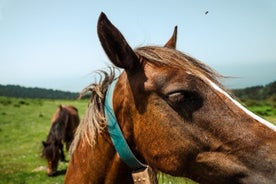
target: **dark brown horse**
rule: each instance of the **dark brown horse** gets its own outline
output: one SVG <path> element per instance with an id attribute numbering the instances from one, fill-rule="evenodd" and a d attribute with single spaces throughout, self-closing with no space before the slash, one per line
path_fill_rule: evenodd
<path id="1" fill-rule="evenodd" d="M 106 101 L 110 101 L 109 91 L 113 90 L 112 101 L 113 111 L 122 133 L 132 153 L 142 164 L 143 169 L 152 168 L 156 172 L 161 172 L 180 177 L 187 177 L 200 183 L 224 184 L 229 183 L 271 184 L 276 183 L 276 130 L 275 126 L 248 111 L 229 95 L 218 81 L 219 75 L 201 62 L 175 49 L 176 39 L 176 30 L 170 40 L 162 47 L 150 46 L 138 48 L 134 50 L 130 47 L 118 29 L 114 27 L 103 13 L 99 16 L 98 27 L 98 35 L 101 43 L 107 55 L 113 64 L 120 68 L 124 69 L 116 81 L 114 82 L 114 72 L 109 77 L 105 72 L 106 78 L 98 84 L 92 84 L 88 89 L 92 93 L 91 100 L 84 119 L 78 128 L 72 147 L 72 155 L 66 175 L 65 183 L 145 183 L 143 177 L 133 181 L 132 176 L 133 169 L 118 150 L 117 144 L 113 144 L 114 134 L 109 131 L 110 127 Z"/>
<path id="2" fill-rule="evenodd" d="M 51 128 L 46 141 L 42 141 L 43 147 L 42 153 L 42 157 L 46 158 L 48 162 L 48 168 L 47 172 L 48 176 L 53 176 L 56 174 L 59 160 L 64 161 L 65 161 L 65 156 L 63 150 L 63 143 L 67 144 L 66 145 L 66 149 L 68 150 L 73 140 L 74 134 L 76 129 L 79 124 L 79 117 L 77 108 L 76 108 L 72 106 L 62 106 L 60 105 L 57 110 L 53 116 L 51 123 Z"/>

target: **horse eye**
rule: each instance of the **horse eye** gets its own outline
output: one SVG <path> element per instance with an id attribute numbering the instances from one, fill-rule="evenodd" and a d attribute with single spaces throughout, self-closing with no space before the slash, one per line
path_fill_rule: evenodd
<path id="1" fill-rule="evenodd" d="M 167 96 L 169 97 L 167 97 L 170 102 L 175 103 L 181 103 L 184 99 L 185 95 L 183 93 L 179 92 L 174 92 L 176 93 L 172 93 Z"/>

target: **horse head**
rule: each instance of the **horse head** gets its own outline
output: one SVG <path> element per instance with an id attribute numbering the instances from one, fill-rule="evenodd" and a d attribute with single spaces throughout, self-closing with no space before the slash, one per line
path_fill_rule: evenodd
<path id="1" fill-rule="evenodd" d="M 275 126 L 250 112 L 243 107 L 232 97 L 228 93 L 218 81 L 220 75 L 201 62 L 175 49 L 176 41 L 176 29 L 171 39 L 162 47 L 150 46 L 132 49 L 118 29 L 106 17 L 102 12 L 98 22 L 98 35 L 103 48 L 110 60 L 115 66 L 124 69 L 119 78 L 114 90 L 113 99 L 114 112 L 124 135 L 131 149 L 140 161 L 150 166 L 154 169 L 174 176 L 187 177 L 202 183 L 276 183 L 276 130 Z"/>
<path id="2" fill-rule="evenodd" d="M 57 172 L 58 162 L 61 156 L 61 153 L 59 151 L 60 147 L 62 147 L 61 143 L 59 141 L 55 140 L 53 141 L 42 141 L 43 148 L 42 155 L 43 158 L 47 159 L 47 175 L 50 176 L 55 176 Z"/>
<path id="3" fill-rule="evenodd" d="M 188 55 L 176 50 L 177 28 L 163 47 L 151 46 L 141 47 L 133 50 L 118 29 L 110 22 L 103 12 L 99 18 L 97 29 L 99 38 L 104 50 L 112 63 L 123 70 L 118 78 L 114 81 L 114 71 L 109 75 L 104 71 L 105 78 L 97 84 L 91 84 L 84 92 L 91 91 L 90 103 L 82 121 L 78 127 L 71 149 L 72 156 L 66 174 L 65 183 L 133 183 L 131 175 L 133 168 L 129 167 L 128 159 L 122 157 L 113 141 L 119 135 L 125 139 L 126 144 L 122 144 L 123 149 L 129 147 L 130 152 L 144 165 L 149 166 L 153 170 L 180 177 L 187 177 L 200 183 L 238 183 L 242 184 L 249 183 L 276 183 L 276 130 L 275 126 L 250 112 L 246 109 L 232 97 L 227 92 L 218 80 L 221 76 L 206 65 Z M 114 127 L 109 122 L 110 118 L 117 121 L 113 124 L 121 130 L 115 133 L 108 131 Z"/>

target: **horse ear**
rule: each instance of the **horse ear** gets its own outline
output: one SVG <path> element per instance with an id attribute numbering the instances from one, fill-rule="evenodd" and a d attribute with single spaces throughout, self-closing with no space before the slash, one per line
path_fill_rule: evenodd
<path id="1" fill-rule="evenodd" d="M 139 61 L 136 55 L 123 36 L 120 32 L 108 19 L 104 13 L 101 13 L 99 17 L 97 28 L 99 38 L 103 48 L 111 61 L 115 66 L 126 69 L 126 71 L 133 70 L 139 65 Z"/>
<path id="2" fill-rule="evenodd" d="M 171 49 L 176 49 L 177 35 L 177 26 L 175 26 L 173 34 L 166 44 L 165 43 L 164 47 L 173 48 Z"/>

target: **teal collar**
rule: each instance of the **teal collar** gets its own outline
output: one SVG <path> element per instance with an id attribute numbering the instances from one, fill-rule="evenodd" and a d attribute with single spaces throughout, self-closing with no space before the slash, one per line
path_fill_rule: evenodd
<path id="1" fill-rule="evenodd" d="M 135 156 L 129 147 L 123 135 L 115 116 L 113 108 L 113 95 L 115 84 L 116 84 L 118 79 L 115 79 L 111 84 L 108 89 L 106 93 L 105 100 L 104 108 L 106 120 L 107 120 L 107 128 L 114 146 L 120 157 L 123 162 L 128 165 L 131 169 L 136 170 L 138 170 L 146 168 L 146 165 L 142 164 Z"/>

